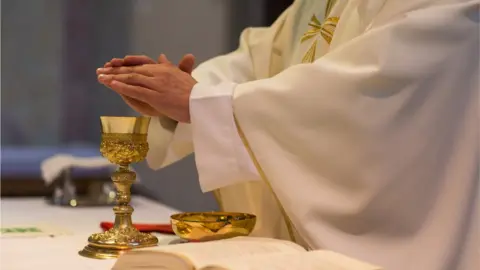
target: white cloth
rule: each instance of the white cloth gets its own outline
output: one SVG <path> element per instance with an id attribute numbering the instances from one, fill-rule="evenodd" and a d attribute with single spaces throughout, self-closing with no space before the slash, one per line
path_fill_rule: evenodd
<path id="1" fill-rule="evenodd" d="M 42 177 L 48 186 L 50 184 L 62 174 L 65 170 L 73 168 L 91 169 L 108 168 L 113 171 L 117 166 L 109 162 L 106 158 L 102 157 L 76 157 L 71 155 L 59 154 L 46 159 L 41 163 L 41 167 Z M 140 181 L 138 174 L 137 176 L 137 181 Z"/>
<path id="2" fill-rule="evenodd" d="M 213 113 L 232 115 L 230 104 L 257 160 L 302 238 L 313 248 L 325 248 L 380 265 L 387 269 L 458 270 L 475 269 L 479 262 L 479 125 L 478 0 L 422 0 L 402 1 L 398 0 L 338 1 L 326 16 L 324 0 L 297 0 L 271 28 L 248 30 L 242 35 L 241 49 L 233 54 L 214 59 L 199 67 L 198 75 L 202 90 L 208 84 L 223 94 L 211 99 L 205 96 L 191 99 L 193 140 L 197 160 L 202 160 L 199 172 L 204 190 L 231 190 L 229 199 L 238 201 L 238 209 L 259 211 L 262 218 L 269 208 L 278 211 L 258 194 L 267 195 L 253 187 L 252 177 L 239 184 L 237 176 L 226 177 L 234 155 L 237 164 L 247 164 L 234 149 L 236 138 L 226 140 L 220 137 L 236 132 L 229 117 L 215 116 L 217 127 L 207 124 L 208 130 L 202 131 L 201 127 Z M 335 32 L 315 24 L 312 13 L 326 23 L 339 19 Z M 300 43 L 303 34 L 311 30 L 312 25 L 320 29 L 318 37 Z M 313 64 L 299 64 L 302 59 L 309 59 L 309 53 L 315 57 Z M 151 159 L 150 164 L 158 169 L 164 161 Z M 236 74 L 234 66 L 240 63 L 241 67 Z M 208 162 L 222 160 L 221 152 L 226 163 Z M 273 226 L 272 218 L 264 223 Z M 238 84 L 234 88 L 225 82 Z"/>
<path id="3" fill-rule="evenodd" d="M 217 188 L 216 183 L 219 179 L 229 179 L 229 184 L 231 185 L 245 181 L 245 179 L 260 180 L 258 173 L 241 139 L 238 134 L 234 120 L 232 102 L 233 91 L 236 86 L 235 83 L 226 82 L 213 86 L 207 85 L 200 83 L 196 84 L 192 91 L 190 98 L 191 103 L 190 106 L 192 129 L 196 166 L 199 173 L 199 179 L 201 187 L 203 191 L 210 191 Z"/>
<path id="4" fill-rule="evenodd" d="M 44 199 L 39 197 L 19 198 L 2 198 L 0 202 L 1 216 L 1 227 L 29 227 L 41 224 L 50 224 L 55 225 L 54 231 L 49 231 L 54 237 L 48 236 L 14 237 L 2 238 L 0 244 L 0 269 L 11 270 L 26 270 L 37 269 L 60 270 L 68 269 L 73 270 L 100 270 L 111 269 L 116 260 L 96 260 L 83 257 L 77 254 L 88 243 L 87 239 L 92 233 L 101 232 L 100 223 L 106 221 L 113 221 L 114 217 L 111 207 L 93 207 L 67 208 L 45 203 Z M 169 223 L 170 216 L 179 211 L 152 200 L 137 196 L 132 196 L 131 204 L 135 209 L 132 220 L 136 223 Z M 160 245 L 165 245 L 179 238 L 174 235 L 156 234 Z"/>

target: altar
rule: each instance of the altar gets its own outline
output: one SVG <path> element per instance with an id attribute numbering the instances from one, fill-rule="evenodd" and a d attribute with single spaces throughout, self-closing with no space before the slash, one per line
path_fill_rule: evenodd
<path id="1" fill-rule="evenodd" d="M 86 245 L 88 236 L 93 232 L 101 232 L 100 221 L 113 221 L 112 207 L 98 207 L 78 208 L 54 206 L 46 203 L 43 198 L 2 198 L 0 206 L 1 214 L 1 227 L 30 226 L 45 224 L 52 225 L 62 231 L 62 235 L 28 237 L 0 237 L 0 259 L 2 269 L 14 270 L 41 269 L 47 269 L 52 270 L 61 269 L 82 270 L 86 269 L 97 270 L 109 269 L 115 264 L 115 259 L 104 260 L 88 259 L 77 254 Z M 169 223 L 169 216 L 178 211 L 154 201 L 141 197 L 132 197 L 132 206 L 136 209 L 133 214 L 134 222 L 139 223 Z M 160 245 L 165 245 L 177 239 L 175 235 L 156 234 Z"/>

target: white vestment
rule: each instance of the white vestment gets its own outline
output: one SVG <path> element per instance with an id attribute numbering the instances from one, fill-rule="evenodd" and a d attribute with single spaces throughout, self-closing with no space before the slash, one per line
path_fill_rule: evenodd
<path id="1" fill-rule="evenodd" d="M 293 240 L 313 249 L 328 249 L 394 270 L 407 269 L 434 270 L 475 269 L 479 261 L 479 108 L 479 0 L 298 0 L 282 14 L 271 27 L 246 29 L 242 35 L 240 48 L 233 53 L 215 58 L 200 65 L 192 75 L 200 82 L 193 89 L 190 103 L 191 124 L 178 124 L 165 117 L 153 119 L 149 132 L 150 152 L 147 160 L 152 168 L 157 169 L 177 161 L 194 151 L 202 191 L 217 191 L 223 210 L 255 213 L 259 219 L 254 234 Z"/>

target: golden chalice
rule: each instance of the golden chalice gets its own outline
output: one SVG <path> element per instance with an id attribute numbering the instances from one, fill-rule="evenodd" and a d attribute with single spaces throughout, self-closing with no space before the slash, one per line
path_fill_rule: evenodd
<path id="1" fill-rule="evenodd" d="M 136 177 L 135 173 L 129 169 L 129 164 L 141 161 L 145 158 L 149 149 L 147 139 L 148 128 L 150 121 L 150 117 L 101 117 L 102 138 L 99 152 L 111 162 L 120 166 L 112 175 L 112 179 L 117 191 L 116 198 L 117 204 L 113 209 L 115 216 L 114 227 L 103 233 L 96 233 L 91 235 L 88 239 L 89 244 L 84 249 L 79 252 L 80 255 L 91 258 L 102 259 L 115 258 L 124 252 L 131 249 L 158 245 L 158 239 L 154 236 L 150 234 L 139 232 L 132 224 L 132 220 L 131 216 L 134 210 L 129 204 L 131 197 L 130 189 Z"/>

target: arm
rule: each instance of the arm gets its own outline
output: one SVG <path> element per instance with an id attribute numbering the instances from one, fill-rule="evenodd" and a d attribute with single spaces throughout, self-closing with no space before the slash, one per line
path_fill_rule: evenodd
<path id="1" fill-rule="evenodd" d="M 476 27 L 474 20 L 476 6 L 464 2 L 434 6 L 413 11 L 407 11 L 401 16 L 389 13 L 388 5 L 378 14 L 376 22 L 368 31 L 335 49 L 312 64 L 296 65 L 271 78 L 238 84 L 234 89 L 233 105 L 235 114 L 249 144 L 265 174 L 276 180 L 275 185 L 289 184 L 283 193 L 295 188 L 296 181 L 290 181 L 301 175 L 307 175 L 313 182 L 324 181 L 326 192 L 335 190 L 328 187 L 340 184 L 358 185 L 372 177 L 379 181 L 393 178 L 393 165 L 405 166 L 415 157 L 418 162 L 435 162 L 436 145 L 446 145 L 447 132 L 440 136 L 435 133 L 448 125 L 453 133 L 459 123 L 452 115 L 452 106 L 470 106 L 475 99 L 475 82 L 478 66 L 465 70 L 476 51 L 478 35 L 474 34 Z M 208 180 L 200 176 L 203 191 L 208 191 L 237 183 L 240 179 L 209 176 Z M 410 173 L 410 178 L 420 181 L 421 176 Z M 409 145 L 404 145 L 401 140 L 409 140 Z M 453 94 L 451 89 L 463 89 Z M 432 173 L 441 168 L 429 168 Z"/>
<path id="2" fill-rule="evenodd" d="M 159 117 L 153 118 L 150 126 L 148 138 L 151 150 L 147 157 L 147 162 L 152 169 L 159 169 L 183 158 L 195 151 L 197 156 L 207 155 L 206 159 L 217 155 L 209 152 L 208 146 L 214 138 L 209 138 L 208 134 L 218 134 L 218 130 L 223 125 L 231 125 L 228 119 L 232 114 L 231 97 L 228 90 L 219 90 L 224 86 L 232 88 L 238 83 L 248 82 L 268 75 L 264 73 L 268 68 L 268 63 L 260 62 L 254 59 L 265 59 L 265 54 L 270 54 L 288 13 L 288 9 L 271 27 L 261 28 L 249 28 L 243 31 L 240 40 L 240 47 L 232 53 L 214 58 L 199 65 L 191 75 L 200 83 L 195 86 L 192 92 L 191 105 L 192 103 L 191 113 L 194 117 L 192 124 L 178 123 L 167 117 Z M 218 116 L 228 115 L 215 130 L 210 130 L 212 121 L 206 116 L 202 116 L 206 113 L 213 113 Z M 208 104 L 214 108 L 209 112 L 197 112 L 197 108 L 203 103 L 213 102 L 208 97 L 218 96 L 214 104 Z M 194 143 L 192 137 L 192 127 L 194 128 L 198 138 L 196 145 L 204 147 L 194 149 Z M 242 146 L 238 151 L 245 151 Z M 257 57 L 262 53 L 264 57 Z M 205 138 L 208 142 L 201 142 Z M 230 146 L 224 145 L 224 149 Z M 251 162 L 247 158 L 246 163 Z"/>

